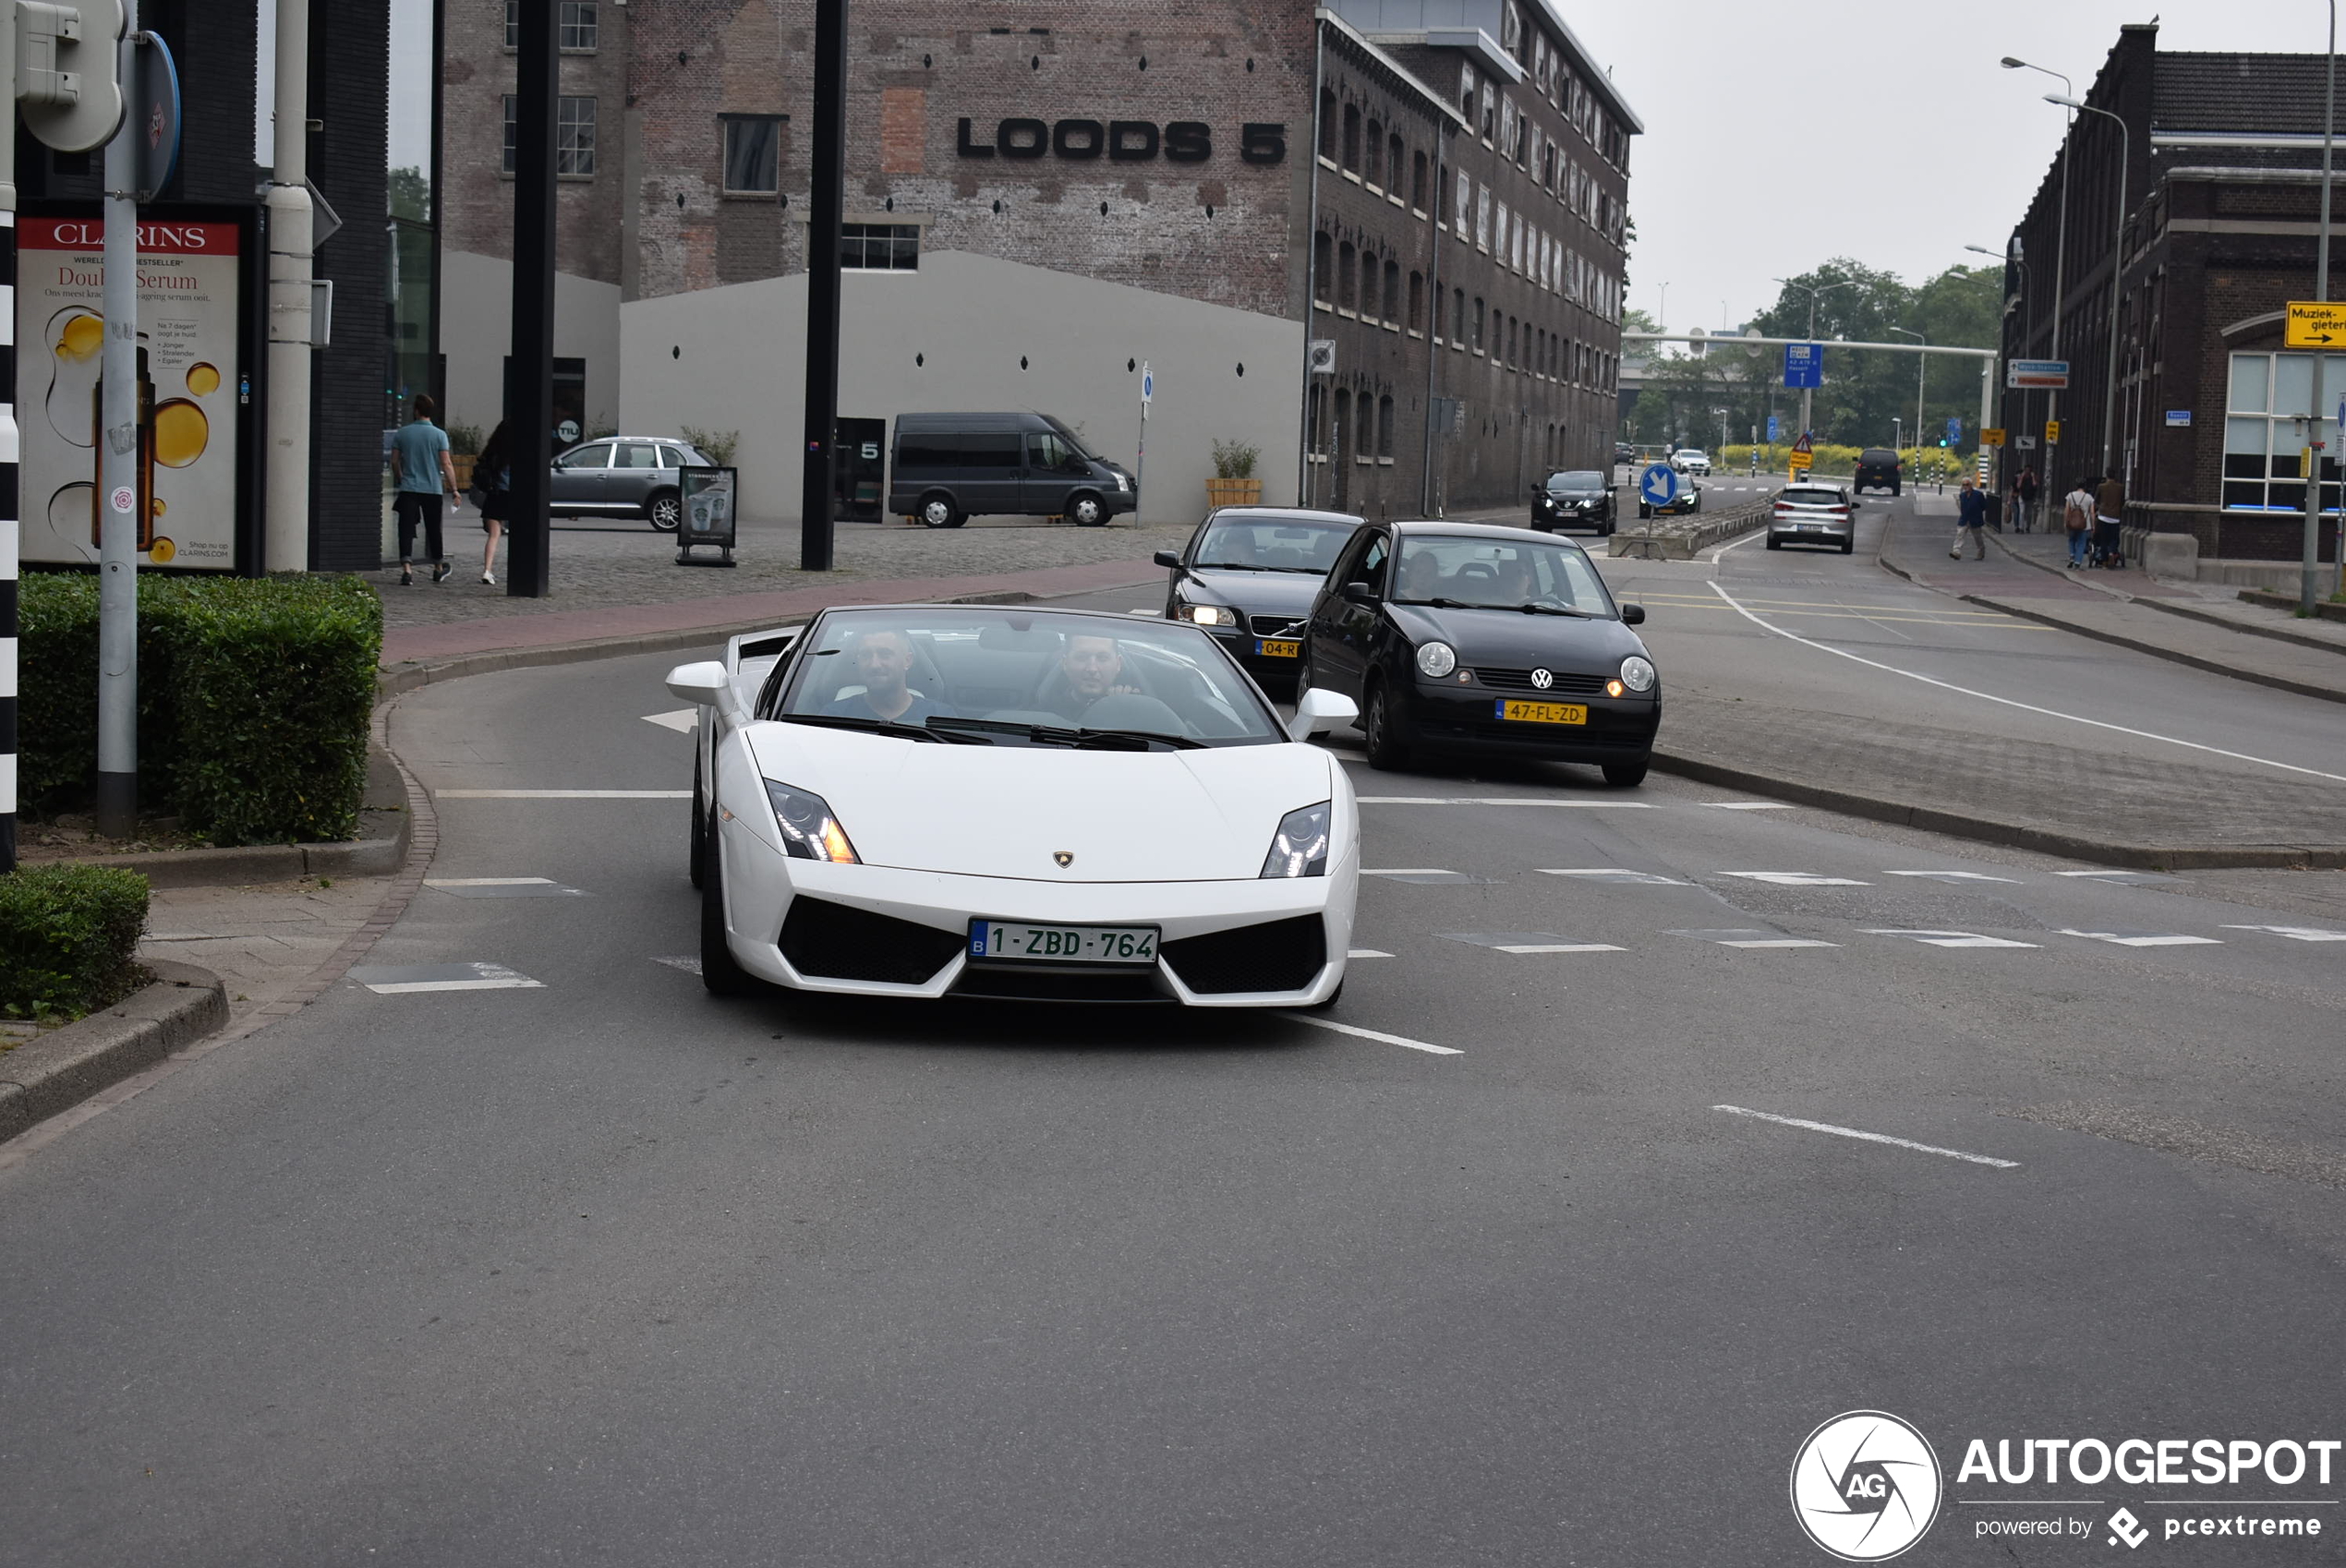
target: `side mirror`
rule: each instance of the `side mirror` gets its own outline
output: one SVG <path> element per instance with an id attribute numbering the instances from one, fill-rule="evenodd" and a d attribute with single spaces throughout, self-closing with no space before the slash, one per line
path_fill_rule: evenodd
<path id="1" fill-rule="evenodd" d="M 1180 570 L 1182 563 L 1179 553 L 1171 550 L 1157 550 L 1154 556 L 1154 563 L 1167 570 Z"/>
<path id="2" fill-rule="evenodd" d="M 1340 596 L 1346 602 L 1361 606 L 1373 606 L 1379 602 L 1378 595 L 1371 585 L 1363 582 L 1354 581 L 1345 583 L 1339 590 Z"/>
<path id="3" fill-rule="evenodd" d="M 1287 726 L 1290 739 L 1300 742 L 1318 734 L 1328 732 L 1357 719 L 1360 711 L 1352 700 L 1333 691 L 1313 687 L 1301 694 L 1293 717 Z"/>
<path id="4" fill-rule="evenodd" d="M 676 698 L 699 706 L 714 707 L 731 717 L 740 718 L 738 698 L 723 663 L 711 660 L 680 666 L 671 670 L 666 680 L 667 690 Z"/>
<path id="5" fill-rule="evenodd" d="M 1620 619 L 1625 625 L 1636 625 L 1642 624 L 1646 619 L 1645 608 L 1640 604 L 1632 603 L 1620 606 Z"/>

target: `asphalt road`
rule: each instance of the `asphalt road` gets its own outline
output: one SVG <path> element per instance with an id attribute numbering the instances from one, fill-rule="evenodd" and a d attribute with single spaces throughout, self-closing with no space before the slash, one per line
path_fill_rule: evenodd
<path id="1" fill-rule="evenodd" d="M 1977 1529 L 2045 1514 L 2013 1496 L 2183 1516 L 2208 1490 L 1954 1484 L 1968 1437 L 2339 1437 L 2338 1302 L 2346 1297 L 2340 1044 L 2346 907 L 2304 874 L 2110 874 L 1660 779 L 1624 793 L 1567 767 L 1373 774 L 1347 748 L 1365 805 L 1368 867 L 1357 964 L 1328 1021 L 1121 1011 L 716 1002 L 689 971 L 695 905 L 682 867 L 688 748 L 659 679 L 683 654 L 479 676 L 402 698 L 392 735 L 437 795 L 442 846 L 427 887 L 350 984 L 76 1128 L 0 1179 L 0 1559 L 38 1564 L 606 1563 L 1820 1563 L 1785 1497 L 1801 1439 L 1839 1411 L 1891 1410 L 1929 1432 L 1948 1474 L 1944 1515 L 1906 1562 L 2050 1561 Z M 1795 684 L 1851 675 L 1734 615 L 1664 607 L 1660 573 L 1641 584 L 1666 669 Z M 1904 654 L 1974 680 L 2013 669 L 2019 634 L 1931 623 Z M 1798 567 L 1880 613 L 1921 603 L 1834 559 Z M 2192 1562 L 2318 1561 L 2332 1544 L 2226 1541 L 2195 1544 Z M 1793 569 L 1752 547 L 1720 571 L 1737 597 L 1781 589 L 1736 574 Z M 1832 623 L 1836 644 L 1895 635 L 1863 618 Z"/>

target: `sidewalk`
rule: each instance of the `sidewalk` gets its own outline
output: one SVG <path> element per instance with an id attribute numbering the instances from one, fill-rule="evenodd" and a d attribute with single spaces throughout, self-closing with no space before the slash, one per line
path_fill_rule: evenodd
<path id="1" fill-rule="evenodd" d="M 1882 565 L 1923 585 L 2004 612 L 2225 676 L 2346 704 L 2346 627 L 2326 627 L 2335 637 L 2309 633 L 2308 641 L 2282 640 L 2257 622 L 2210 619 L 2211 594 L 2190 585 L 2158 582 L 2138 572 L 2070 572 L 2063 569 L 2068 549 L 2063 533 L 1989 534 L 1988 560 L 1949 560 L 1947 550 L 1955 529 L 1951 504 L 1943 520 L 1918 497 L 1919 521 L 1886 524 L 1879 553 Z M 2289 633 L 2316 624 L 2243 606 L 2254 615 L 2269 616 Z"/>
<path id="2" fill-rule="evenodd" d="M 1160 580 L 1152 554 L 1186 544 L 1194 524 L 1081 528 L 1019 524 L 946 530 L 842 523 L 836 535 L 833 573 L 798 570 L 800 540 L 795 527 L 744 529 L 733 570 L 675 565 L 673 537 L 623 526 L 560 527 L 552 537 L 552 593 L 544 599 L 515 598 L 479 582 L 477 554 L 444 585 L 397 585 L 397 569 L 365 574 L 385 604 L 385 668 L 499 650 L 531 649 L 599 639 L 706 632 L 711 636 L 768 621 L 801 617 L 831 605 L 952 598 L 1021 592 L 1042 596 L 1080 593 Z"/>

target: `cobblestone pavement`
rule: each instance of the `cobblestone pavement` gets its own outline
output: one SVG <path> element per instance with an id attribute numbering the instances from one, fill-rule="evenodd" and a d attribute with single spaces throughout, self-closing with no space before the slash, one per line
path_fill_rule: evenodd
<path id="1" fill-rule="evenodd" d="M 551 593 L 542 600 L 508 597 L 503 582 L 509 551 L 501 548 L 497 585 L 479 583 L 481 537 L 476 526 L 452 527 L 445 540 L 456 571 L 437 587 L 419 573 L 415 587 L 399 587 L 397 568 L 364 573 L 384 602 L 386 627 L 396 628 L 625 605 L 657 604 L 799 588 L 834 581 L 989 574 L 1127 560 L 1145 564 L 1155 550 L 1183 546 L 1196 524 L 1117 525 L 1094 529 L 1005 518 L 952 530 L 846 523 L 837 525 L 833 573 L 815 573 L 798 570 L 801 543 L 797 526 L 744 525 L 733 570 L 678 566 L 672 536 L 658 535 L 643 525 L 556 523 L 551 544 Z"/>

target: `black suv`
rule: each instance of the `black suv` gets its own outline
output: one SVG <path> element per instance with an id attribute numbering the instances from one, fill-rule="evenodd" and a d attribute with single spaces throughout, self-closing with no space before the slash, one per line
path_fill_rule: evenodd
<path id="1" fill-rule="evenodd" d="M 1860 493 L 1869 487 L 1886 488 L 1894 497 L 1902 493 L 1902 458 L 1892 449 L 1869 448 L 1862 452 L 1856 465 L 1852 492 Z"/>

